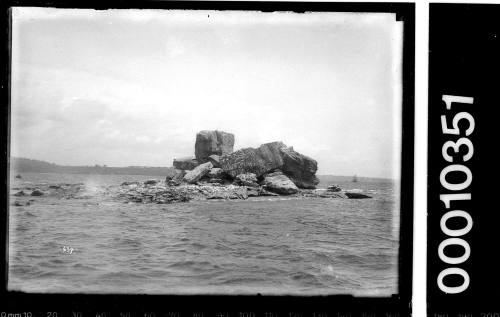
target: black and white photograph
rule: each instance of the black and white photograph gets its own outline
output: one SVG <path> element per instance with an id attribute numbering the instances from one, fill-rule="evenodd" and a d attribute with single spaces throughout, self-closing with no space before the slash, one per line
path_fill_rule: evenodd
<path id="1" fill-rule="evenodd" d="M 8 290 L 30 293 L 203 295 L 293 295 L 308 296 L 345 294 L 366 297 L 388 297 L 399 293 L 403 119 L 403 45 L 404 23 L 391 12 L 277 12 L 222 10 L 111 9 L 106 10 L 38 7 L 16 7 L 12 8 L 8 201 Z"/>

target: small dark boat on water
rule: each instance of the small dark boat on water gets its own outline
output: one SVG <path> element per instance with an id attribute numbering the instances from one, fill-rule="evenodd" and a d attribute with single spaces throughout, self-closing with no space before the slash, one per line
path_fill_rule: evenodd
<path id="1" fill-rule="evenodd" d="M 18 174 L 14 177 L 20 179 L 23 177 L 19 174 Z"/>
<path id="2" fill-rule="evenodd" d="M 354 175 L 352 181 L 353 182 L 358 182 L 358 180 L 357 175 Z"/>

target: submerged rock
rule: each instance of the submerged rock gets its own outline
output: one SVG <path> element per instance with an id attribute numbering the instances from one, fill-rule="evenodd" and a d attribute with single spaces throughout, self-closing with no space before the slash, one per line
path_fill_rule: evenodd
<path id="1" fill-rule="evenodd" d="M 15 193 L 14 196 L 18 196 L 18 197 L 22 196 L 26 196 L 26 193 L 22 190 L 20 191 Z"/>
<path id="2" fill-rule="evenodd" d="M 195 183 L 201 179 L 203 177 L 209 173 L 213 166 L 212 163 L 208 162 L 198 166 L 192 170 L 191 171 L 187 171 L 183 178 L 184 181 L 188 183 Z"/>
<path id="3" fill-rule="evenodd" d="M 372 198 L 372 197 L 361 193 L 355 192 L 345 192 L 344 194 L 350 199 L 363 199 Z"/>
<path id="4" fill-rule="evenodd" d="M 209 157 L 212 155 L 218 155 L 218 156 L 231 153 L 233 152 L 234 142 L 234 136 L 233 134 L 222 131 L 215 130 L 215 131 L 204 130 L 197 133 L 196 137 L 195 148 L 195 155 L 197 160 L 201 163 L 207 162 Z"/>
<path id="5" fill-rule="evenodd" d="M 43 196 L 44 194 L 44 192 L 40 191 L 42 190 L 36 189 L 32 191 L 31 196 Z"/>
<path id="6" fill-rule="evenodd" d="M 280 171 L 278 171 L 265 175 L 263 183 L 266 189 L 273 192 L 284 195 L 289 195 L 297 193 L 299 191 L 296 185 L 286 176 Z"/>

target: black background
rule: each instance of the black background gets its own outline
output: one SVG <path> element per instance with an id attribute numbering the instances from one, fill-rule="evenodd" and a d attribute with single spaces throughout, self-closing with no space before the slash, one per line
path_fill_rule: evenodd
<path id="1" fill-rule="evenodd" d="M 414 114 L 414 4 L 366 3 L 294 3 L 281 2 L 277 3 L 255 2 L 177 2 L 155 1 L 21 1 L 2 1 L 2 39 L 4 44 L 2 54 L 4 72 L 2 94 L 2 131 L 4 160 L 1 171 L 3 179 L 8 180 L 8 126 L 9 104 L 8 96 L 10 47 L 9 42 L 9 6 L 47 6 L 65 8 L 94 8 L 98 9 L 117 8 L 201 9 L 279 11 L 297 11 L 391 12 L 396 13 L 397 19 L 404 22 L 403 57 L 403 139 L 401 205 L 401 231 L 399 255 L 399 292 L 391 297 L 379 298 L 358 298 L 347 295 L 343 296 L 290 297 L 284 296 L 157 296 L 131 295 L 108 295 L 26 294 L 6 291 L 7 271 L 7 262 L 0 261 L 0 268 L 3 273 L 0 288 L 0 312 L 19 313 L 30 311 L 33 317 L 48 317 L 47 312 L 58 312 L 57 317 L 70 316 L 72 311 L 83 311 L 83 317 L 95 317 L 97 312 L 107 312 L 106 317 L 119 316 L 118 312 L 131 311 L 133 317 L 144 316 L 143 312 L 155 312 L 157 317 L 164 317 L 167 312 L 181 312 L 181 317 L 191 317 L 193 312 L 204 312 L 204 317 L 215 316 L 214 312 L 229 312 L 231 317 L 240 317 L 239 312 L 254 312 L 256 317 L 265 317 L 264 312 L 278 312 L 280 317 L 290 317 L 289 312 L 297 313 L 305 317 L 314 317 L 313 313 L 327 313 L 327 317 L 358 316 L 367 313 L 385 317 L 408 316 L 411 310 L 412 268 L 413 202 L 413 146 Z M 1 223 L 3 227 L 0 254 L 4 254 L 8 245 L 7 238 L 8 201 L 6 183 L 1 183 L 2 202 Z M 14 317 L 28 317 L 23 315 Z"/>
<path id="2" fill-rule="evenodd" d="M 500 97 L 500 5 L 430 4 L 429 37 L 429 132 L 428 165 L 428 273 L 427 281 L 428 299 L 428 313 L 432 316 L 436 313 L 448 313 L 448 316 L 455 316 L 459 313 L 475 313 L 474 316 L 481 316 L 481 313 L 500 313 L 500 215 L 498 185 L 500 164 L 498 139 L 500 126 L 499 117 Z M 460 209 L 469 212 L 473 220 L 473 226 L 470 232 L 462 237 L 470 244 L 471 256 L 465 263 L 457 266 L 466 270 L 470 277 L 470 285 L 462 294 L 445 294 L 437 287 L 437 275 L 445 268 L 455 266 L 443 263 L 438 256 L 438 246 L 447 236 L 440 231 L 440 218 L 446 211 L 444 205 L 439 199 L 440 194 L 451 193 L 440 186 L 439 176 L 442 169 L 451 163 L 445 162 L 441 154 L 442 144 L 448 140 L 457 140 L 459 136 L 443 135 L 441 128 L 440 116 L 449 112 L 449 124 L 454 114 L 460 111 L 466 111 L 474 116 L 476 127 L 470 138 L 474 146 L 473 158 L 465 164 L 471 169 L 473 176 L 471 187 L 461 192 L 470 192 L 472 196 L 471 202 L 452 204 L 451 209 Z M 474 103 L 470 105 L 453 105 L 450 111 L 446 112 L 445 103 L 440 100 L 443 94 L 474 97 Z M 466 129 L 466 123 L 459 125 L 462 132 Z M 446 251 L 450 256 L 455 250 L 451 249 Z M 458 165 L 463 162 L 457 159 Z M 465 153 L 465 146 L 461 153 Z"/>

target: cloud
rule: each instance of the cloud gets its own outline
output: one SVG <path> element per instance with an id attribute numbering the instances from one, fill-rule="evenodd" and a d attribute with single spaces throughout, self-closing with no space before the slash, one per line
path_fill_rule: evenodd
<path id="1" fill-rule="evenodd" d="M 394 175 L 387 165 L 398 151 L 398 123 L 392 119 L 400 113 L 397 59 L 398 51 L 394 49 L 392 37 L 401 35 L 401 29 L 397 30 L 393 15 L 325 14 L 254 14 L 211 12 L 209 18 L 205 12 L 138 12 L 78 10 L 59 11 L 53 16 L 50 10 L 16 10 L 14 17 L 12 99 L 12 154 L 47 160 L 63 164 L 149 165 L 169 166 L 173 158 L 194 154 L 195 132 L 206 129 L 218 129 L 235 133 L 235 148 L 257 146 L 262 143 L 279 140 L 318 160 L 320 173 L 351 174 L 382 176 Z"/>
<path id="2" fill-rule="evenodd" d="M 182 42 L 179 38 L 171 36 L 167 40 L 165 46 L 166 53 L 169 58 L 175 58 L 182 55 L 186 50 L 185 44 L 183 43 Z"/>

